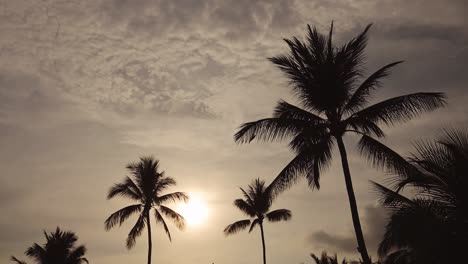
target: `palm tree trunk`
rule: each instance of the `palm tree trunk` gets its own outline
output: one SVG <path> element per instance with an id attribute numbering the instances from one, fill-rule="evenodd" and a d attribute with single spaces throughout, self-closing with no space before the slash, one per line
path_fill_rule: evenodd
<path id="1" fill-rule="evenodd" d="M 263 252 L 263 264 L 266 264 L 266 250 L 264 234 L 263 224 L 261 221 L 259 224 L 260 226 L 262 242 Z"/>
<path id="2" fill-rule="evenodd" d="M 349 201 L 352 216 L 353 224 L 355 232 L 358 245 L 358 250 L 360 253 L 364 264 L 371 264 L 371 262 L 367 251 L 363 234 L 360 222 L 359 217 L 356 200 L 352 184 L 352 182 L 345 146 L 341 136 L 336 137 L 341 157 L 342 164 L 344 175 Z"/>
<path id="3" fill-rule="evenodd" d="M 150 220 L 149 211 L 146 216 L 147 223 L 148 237 L 148 264 L 151 264 L 152 245 L 151 233 L 151 229 Z"/>

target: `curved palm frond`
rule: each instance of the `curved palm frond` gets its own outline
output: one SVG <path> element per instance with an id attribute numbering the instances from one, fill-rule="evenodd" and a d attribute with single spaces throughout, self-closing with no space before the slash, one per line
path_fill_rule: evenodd
<path id="1" fill-rule="evenodd" d="M 283 100 L 280 100 L 275 108 L 273 112 L 273 118 L 289 119 L 306 121 L 318 124 L 326 124 L 327 121 L 321 117 L 313 113 L 291 104 Z"/>
<path id="2" fill-rule="evenodd" d="M 245 229 L 250 225 L 251 221 L 247 219 L 248 220 L 241 220 L 227 226 L 223 231 L 226 236 L 229 235 L 234 234 Z"/>
<path id="3" fill-rule="evenodd" d="M 169 201 L 175 202 L 180 201 L 188 202 L 189 201 L 189 197 L 186 193 L 182 192 L 174 192 L 172 193 L 166 194 L 161 196 L 156 199 L 158 204 L 161 204 L 166 202 Z"/>
<path id="4" fill-rule="evenodd" d="M 157 222 L 162 224 L 164 229 L 169 239 L 169 241 L 173 241 L 172 240 L 171 234 L 167 225 L 164 219 L 158 210 L 155 210 L 155 217 Z"/>
<path id="5" fill-rule="evenodd" d="M 141 213 L 137 221 L 134 226 L 129 233 L 127 237 L 126 244 L 127 248 L 130 249 L 134 246 L 136 242 L 136 238 L 141 235 L 142 232 L 145 226 L 145 214 L 143 213 Z"/>
<path id="6" fill-rule="evenodd" d="M 121 226 L 126 219 L 133 214 L 139 212 L 141 212 L 142 208 L 142 204 L 135 204 L 123 208 L 111 214 L 105 222 L 105 228 L 107 232 L 109 230 L 118 223 Z"/>
<path id="7" fill-rule="evenodd" d="M 406 184 L 414 179 L 419 179 L 425 176 L 412 164 L 407 161 L 407 160 L 391 149 L 373 138 L 363 134 L 358 144 L 360 154 L 370 161 L 373 166 L 379 168 L 384 169 L 392 173 L 395 177 L 389 179 L 389 183 L 396 189 L 399 190 L 403 188 Z"/>
<path id="8" fill-rule="evenodd" d="M 403 62 L 404 61 L 398 61 L 389 64 L 383 67 L 375 72 L 371 75 L 358 87 L 342 110 L 340 111 L 343 113 L 351 113 L 356 111 L 360 109 L 364 105 L 368 102 L 369 97 L 371 97 L 373 91 L 381 85 L 381 79 L 388 76 L 390 72 L 390 69 Z"/>
<path id="9" fill-rule="evenodd" d="M 266 214 L 266 218 L 271 222 L 285 221 L 289 221 L 291 218 L 291 211 L 286 209 L 279 209 L 270 212 Z"/>
<path id="10" fill-rule="evenodd" d="M 277 118 L 266 118 L 254 122 L 250 122 L 242 124 L 238 131 L 234 136 L 234 140 L 238 143 L 249 143 L 255 139 L 258 141 L 264 141 L 268 142 L 279 141 L 283 140 L 287 137 L 298 134 L 302 131 L 304 127 L 312 126 L 312 124 L 306 121 L 302 120 L 291 119 Z"/>
<path id="11" fill-rule="evenodd" d="M 361 118 L 366 119 L 375 123 L 382 122 L 388 125 L 393 125 L 397 123 L 400 123 L 411 120 L 412 118 L 416 117 L 425 112 L 429 112 L 446 105 L 445 95 L 442 93 L 434 93 L 423 92 L 419 93 L 416 93 L 395 97 L 370 106 L 355 113 L 351 116 L 357 116 Z"/>
<path id="12" fill-rule="evenodd" d="M 166 217 L 170 218 L 179 229 L 184 229 L 185 227 L 185 220 L 183 216 L 171 209 L 165 206 L 161 205 L 160 205 L 159 209 L 161 213 L 163 213 Z"/>
<path id="13" fill-rule="evenodd" d="M 46 250 L 42 247 L 36 243 L 34 243 L 33 246 L 29 247 L 24 254 L 36 260 L 36 262 L 41 263 L 43 263 L 45 260 L 46 254 Z"/>
<path id="14" fill-rule="evenodd" d="M 297 181 L 301 175 L 306 175 L 311 172 L 313 172 L 313 166 L 310 165 L 314 163 L 313 153 L 306 151 L 297 154 L 283 169 L 273 181 L 271 184 L 275 196 L 287 189 L 291 187 Z"/>
<path id="15" fill-rule="evenodd" d="M 137 192 L 138 188 L 134 188 L 133 186 L 128 184 L 130 180 L 133 184 L 134 184 L 132 180 L 128 177 L 127 177 L 125 183 L 119 183 L 114 185 L 109 191 L 108 196 L 107 194 L 107 199 L 110 199 L 118 195 L 120 196 L 129 198 L 137 201 L 139 200 L 144 196 L 140 194 L 142 193 Z"/>
<path id="16" fill-rule="evenodd" d="M 170 177 L 161 177 L 155 184 L 156 186 L 154 190 L 154 193 L 157 195 L 161 192 L 167 189 L 172 186 L 175 186 L 176 184 L 176 180 Z"/>
<path id="17" fill-rule="evenodd" d="M 241 211 L 247 215 L 251 217 L 254 217 L 256 214 L 255 210 L 244 200 L 242 199 L 237 199 L 234 201 L 234 205 Z"/>

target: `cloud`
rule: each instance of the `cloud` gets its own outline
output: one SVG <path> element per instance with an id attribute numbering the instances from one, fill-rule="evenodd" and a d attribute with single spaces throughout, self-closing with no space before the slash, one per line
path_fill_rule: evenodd
<path id="1" fill-rule="evenodd" d="M 375 256 L 377 251 L 378 246 L 383 236 L 385 226 L 387 222 L 387 212 L 383 207 L 379 206 L 369 205 L 364 208 L 361 219 L 361 223 L 363 230 L 367 247 L 370 254 Z M 357 243 L 354 233 L 354 230 L 350 230 L 348 233 L 343 235 L 335 234 L 329 231 L 323 230 L 312 233 L 308 238 L 308 242 L 312 244 L 319 244 L 323 249 L 328 251 L 335 250 L 339 252 L 356 254 Z"/>

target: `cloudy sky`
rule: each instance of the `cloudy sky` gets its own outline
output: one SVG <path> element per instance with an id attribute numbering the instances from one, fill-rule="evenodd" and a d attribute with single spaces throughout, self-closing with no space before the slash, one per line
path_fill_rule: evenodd
<path id="1" fill-rule="evenodd" d="M 125 249 L 125 238 L 135 219 L 106 233 L 103 222 L 109 214 L 126 204 L 125 200 L 106 201 L 107 189 L 126 175 L 125 165 L 143 155 L 153 155 L 159 159 L 164 170 L 178 181 L 177 191 L 185 191 L 203 198 L 208 206 L 208 217 L 201 225 L 189 225 L 185 231 L 178 231 L 172 225 L 173 243 L 168 242 L 159 225 L 153 230 L 153 263 L 258 263 L 261 259 L 261 244 L 258 230 L 251 234 L 243 233 L 227 238 L 221 232 L 226 225 L 243 217 L 231 204 L 240 194 L 238 187 L 244 186 L 257 176 L 270 182 L 292 156 L 285 144 L 255 144 L 238 146 L 233 142 L 232 135 L 241 123 L 270 115 L 276 101 L 282 98 L 295 102 L 284 76 L 265 59 L 287 51 L 283 38 L 304 35 L 307 23 L 326 33 L 332 20 L 335 24 L 336 42 L 341 43 L 359 32 L 369 23 L 373 23 L 367 54 L 367 67 L 369 71 L 392 61 L 405 60 L 385 83 L 376 99 L 419 91 L 445 91 L 450 99 L 448 107 L 396 128 L 389 128 L 386 143 L 403 154 L 408 153 L 415 139 L 436 135 L 444 125 L 466 126 L 468 38 L 467 9 L 462 0 L 380 0 L 313 1 L 285 0 L 264 1 L 134 0 L 74 1 L 0 0 L 0 209 L 0 262 L 5 263 L 12 253 L 19 257 L 34 242 L 44 242 L 42 230 L 51 230 L 57 226 L 75 231 L 88 249 L 87 257 L 93 263 L 143 263 L 146 259 L 146 235 L 142 236 L 132 251 Z M 303 180 L 279 198 L 273 208 L 287 208 L 293 211 L 293 221 L 265 226 L 269 263 L 312 263 L 308 253 L 326 250 L 350 257 L 356 255 L 350 215 L 339 160 L 323 177 L 320 192 L 308 190 Z M 350 163 L 364 230 L 373 256 L 385 222 L 385 213 L 378 206 L 368 180 L 382 181 L 386 175 L 372 168 L 352 149 L 357 138 L 350 137 L 346 142 L 350 152 Z"/>

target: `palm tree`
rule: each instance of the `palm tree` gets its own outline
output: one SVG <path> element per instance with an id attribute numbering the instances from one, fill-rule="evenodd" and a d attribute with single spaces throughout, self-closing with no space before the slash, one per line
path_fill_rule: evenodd
<path id="1" fill-rule="evenodd" d="M 383 205 L 389 209 L 391 214 L 383 239 L 379 247 L 379 253 L 382 257 L 386 257 L 386 263 L 438 263 L 456 263 L 456 259 L 462 259 L 465 250 L 461 249 L 468 244 L 468 194 L 466 190 L 468 186 L 468 131 L 452 130 L 445 130 L 444 134 L 433 141 L 422 141 L 416 144 L 416 151 L 409 158 L 405 159 L 389 149 L 374 142 L 365 145 L 369 150 L 380 154 L 376 163 L 388 169 L 394 176 L 390 189 L 374 182 L 375 187 L 379 191 Z M 399 193 L 403 187 L 409 187 L 413 195 L 409 198 Z"/>
<path id="2" fill-rule="evenodd" d="M 312 253 L 310 255 L 313 260 L 314 258 L 315 264 L 339 264 L 339 262 L 336 254 L 333 256 L 329 256 L 326 251 L 323 251 L 320 257 Z M 342 264 L 347 264 L 349 263 L 345 260 L 347 259 L 343 259 L 341 263 Z"/>
<path id="3" fill-rule="evenodd" d="M 46 238 L 46 243 L 42 246 L 35 243 L 26 250 L 25 254 L 33 259 L 38 264 L 75 264 L 88 263 L 88 260 L 84 256 L 86 252 L 86 248 L 83 244 L 75 248 L 75 243 L 77 242 L 78 238 L 75 233 L 68 231 L 61 231 L 58 226 L 54 233 L 47 234 L 44 230 L 44 234 Z M 11 260 L 19 264 L 26 264 L 26 262 L 18 260 L 16 257 L 12 256 Z"/>
<path id="4" fill-rule="evenodd" d="M 110 199 L 118 195 L 135 201 L 136 203 L 121 209 L 110 215 L 105 222 L 105 229 L 108 231 L 117 224 L 121 225 L 129 217 L 133 214 L 138 213 L 138 218 L 136 223 L 129 233 L 126 242 L 127 249 L 131 249 L 135 245 L 137 237 L 141 235 L 143 230 L 147 225 L 148 237 L 148 264 L 152 263 L 151 262 L 152 244 L 151 235 L 150 214 L 152 210 L 156 221 L 162 225 L 170 241 L 172 240 L 171 235 L 163 215 L 173 221 L 179 229 L 183 229 L 185 225 L 185 221 L 183 216 L 163 204 L 170 202 L 174 202 L 179 200 L 188 201 L 188 196 L 182 192 L 176 192 L 165 194 L 162 193 L 171 186 L 177 185 L 173 178 L 165 176 L 164 172 L 159 172 L 159 161 L 151 157 L 142 157 L 139 162 L 131 163 L 126 167 L 131 175 L 126 177 L 122 182 L 114 185 L 109 191 L 107 198 Z"/>
<path id="5" fill-rule="evenodd" d="M 273 183 L 277 192 L 289 187 L 301 174 L 307 178 L 310 187 L 319 189 L 320 173 L 330 165 L 334 143 L 338 145 L 358 248 L 365 264 L 370 263 L 360 223 L 343 136 L 350 133 L 366 136 L 384 137 L 384 134 L 379 124 L 391 125 L 409 120 L 424 112 L 433 110 L 446 104 L 442 93 L 414 93 L 396 97 L 368 106 L 367 105 L 375 90 L 380 86 L 382 78 L 386 77 L 394 66 L 399 65 L 401 61 L 391 63 L 381 68 L 362 81 L 364 61 L 364 52 L 367 42 L 367 35 L 370 25 L 359 35 L 340 47 L 335 47 L 332 42 L 333 23 L 328 36 L 323 35 L 308 26 L 308 37 L 306 43 L 294 37 L 286 40 L 291 53 L 268 59 L 274 64 L 288 77 L 294 92 L 299 100 L 300 106 L 295 106 L 282 100 L 277 104 L 272 117 L 243 124 L 233 138 L 239 143 L 248 143 L 255 139 L 263 141 L 279 141 L 287 138 L 291 139 L 289 145 L 296 155 L 279 174 Z"/>
<path id="6" fill-rule="evenodd" d="M 264 234 L 263 221 L 265 219 L 271 222 L 286 221 L 291 220 L 291 211 L 286 209 L 280 209 L 269 211 L 273 201 L 271 186 L 265 187 L 265 181 L 256 178 L 248 187 L 247 190 L 240 188 L 245 199 L 237 199 L 234 201 L 234 205 L 245 214 L 251 218 L 239 221 L 236 222 L 227 226 L 224 230 L 225 235 L 231 235 L 245 229 L 250 226 L 249 233 L 251 232 L 256 225 L 259 225 L 261 233 L 263 256 L 263 263 L 266 264 L 266 250 Z"/>

